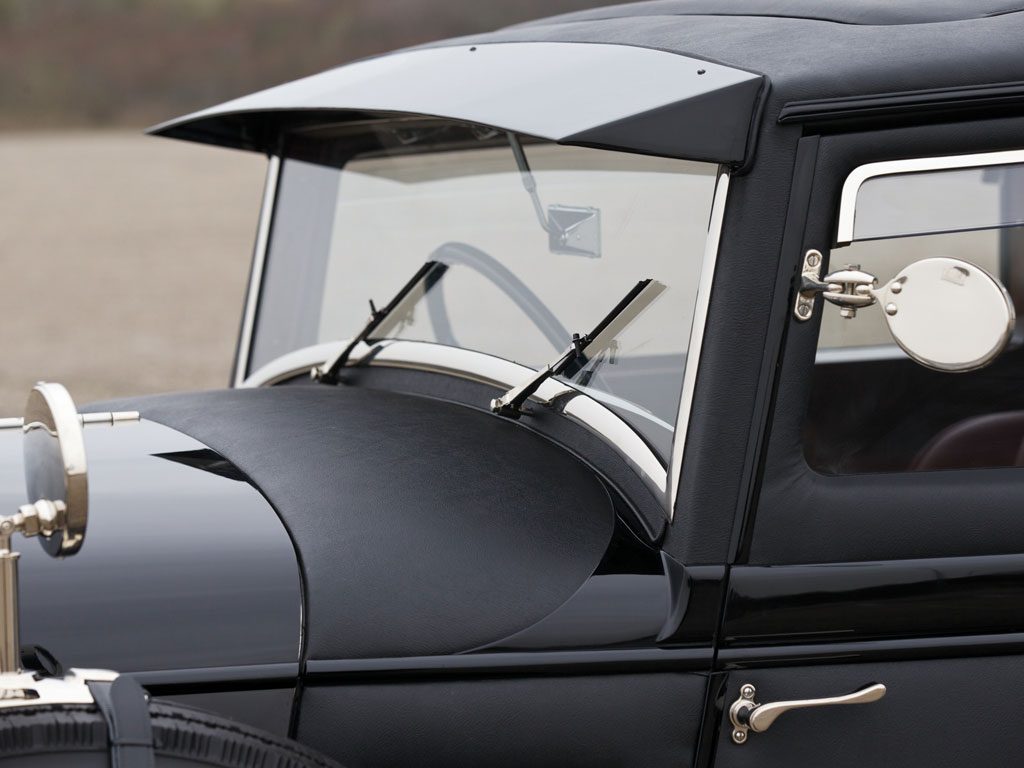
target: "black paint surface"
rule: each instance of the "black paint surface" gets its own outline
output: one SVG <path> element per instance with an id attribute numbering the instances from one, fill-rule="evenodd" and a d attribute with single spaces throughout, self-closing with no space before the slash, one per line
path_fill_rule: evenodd
<path id="1" fill-rule="evenodd" d="M 22 642 L 45 646 L 67 666 L 110 668 L 126 672 L 295 662 L 298 658 L 300 589 L 294 550 L 281 523 L 270 506 L 250 484 L 154 455 L 197 451 L 204 447 L 190 438 L 153 422 L 88 425 L 84 430 L 89 474 L 90 514 L 85 544 L 78 554 L 61 562 L 46 555 L 36 541 L 16 536 L 14 546 L 20 553 Z M 0 430 L 0 505 L 12 511 L 25 502 L 20 430 Z"/>
<path id="2" fill-rule="evenodd" d="M 467 651 L 504 639 L 540 621 L 568 600 L 598 569 L 613 538 L 616 516 L 608 490 L 593 472 L 567 452 L 509 420 L 450 403 L 388 392 L 324 386 L 229 390 L 142 398 L 117 404 L 193 436 L 227 458 L 261 488 L 290 529 L 300 551 L 307 593 L 307 659 L 341 659 L 439 655 Z M 655 630 L 648 620 L 640 636 Z"/>
<path id="3" fill-rule="evenodd" d="M 732 568 L 722 642 L 728 647 L 779 644 L 868 641 L 877 639 L 1015 633 L 1024 627 L 1024 555 L 986 557 L 933 559 L 862 563 Z"/>

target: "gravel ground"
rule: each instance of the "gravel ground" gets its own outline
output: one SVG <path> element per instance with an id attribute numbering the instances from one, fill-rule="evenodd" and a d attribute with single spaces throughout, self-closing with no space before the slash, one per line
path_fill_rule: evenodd
<path id="1" fill-rule="evenodd" d="M 0 271 L 7 286 L 0 311 L 0 416 L 19 415 L 29 388 L 37 379 L 63 382 L 78 403 L 119 395 L 225 386 L 229 375 L 261 196 L 265 159 L 255 155 L 127 133 L 0 134 L 0 166 L 7 177 L 0 189 Z"/>

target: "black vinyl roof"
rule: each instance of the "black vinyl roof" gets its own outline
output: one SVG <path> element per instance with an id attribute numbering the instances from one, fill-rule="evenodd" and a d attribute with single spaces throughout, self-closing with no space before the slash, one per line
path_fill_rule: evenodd
<path id="1" fill-rule="evenodd" d="M 511 27 L 489 34 L 464 38 L 459 42 L 548 40 L 555 41 L 613 43 L 649 47 L 684 54 L 768 75 L 776 111 L 783 102 L 1017 82 L 1024 82 L 1024 0 L 653 0 L 578 12 Z"/>
<path id="2" fill-rule="evenodd" d="M 555 17 L 559 21 L 575 21 L 656 15 L 665 16 L 685 15 L 736 16 L 765 16 L 826 21 L 856 25 L 911 25 L 980 19 L 1024 10 L 1024 3 L 1019 0 L 906 0 L 847 0 L 840 2 L 825 0 L 651 0 L 646 2 L 613 5 Z M 539 22 L 530 22 L 521 26 L 532 26 Z"/>

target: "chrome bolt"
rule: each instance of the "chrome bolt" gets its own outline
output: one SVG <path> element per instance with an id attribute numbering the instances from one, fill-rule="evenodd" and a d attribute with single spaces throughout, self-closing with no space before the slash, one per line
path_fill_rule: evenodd
<path id="1" fill-rule="evenodd" d="M 890 286 L 890 290 L 893 294 L 897 294 L 901 293 L 903 286 L 902 282 L 895 282 Z"/>
<path id="2" fill-rule="evenodd" d="M 885 311 L 887 315 L 893 316 L 898 313 L 898 308 L 896 304 L 892 303 L 888 303 L 885 307 Z"/>
<path id="3" fill-rule="evenodd" d="M 840 310 L 840 316 L 847 319 L 851 319 L 856 317 L 856 309 L 851 307 L 841 307 Z"/>
<path id="4" fill-rule="evenodd" d="M 744 698 L 749 699 L 753 698 L 756 692 L 755 687 L 750 684 L 746 684 L 741 687 L 740 694 Z"/>
<path id="5" fill-rule="evenodd" d="M 798 314 L 802 317 L 806 317 L 810 315 L 811 311 L 811 305 L 808 303 L 799 303 L 797 310 Z"/>
<path id="6" fill-rule="evenodd" d="M 747 733 L 743 731 L 739 730 L 734 730 L 732 736 L 734 743 L 741 744 L 745 742 L 747 738 Z"/>
<path id="7" fill-rule="evenodd" d="M 806 258 L 806 264 L 811 267 L 817 267 L 820 263 L 822 259 L 822 255 L 817 250 L 812 250 L 807 253 Z"/>

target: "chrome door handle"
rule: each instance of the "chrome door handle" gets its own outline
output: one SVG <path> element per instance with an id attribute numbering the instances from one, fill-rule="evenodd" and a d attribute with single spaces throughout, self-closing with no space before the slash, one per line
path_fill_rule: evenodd
<path id="1" fill-rule="evenodd" d="M 884 684 L 871 684 L 849 694 L 839 696 L 765 703 L 760 705 L 755 701 L 756 689 L 752 684 L 743 684 L 740 689 L 740 695 L 730 706 L 729 715 L 732 726 L 732 738 L 735 744 L 742 744 L 746 742 L 749 730 L 758 733 L 765 731 L 783 714 L 791 710 L 815 707 L 854 704 L 864 704 L 879 701 L 887 692 Z"/>

